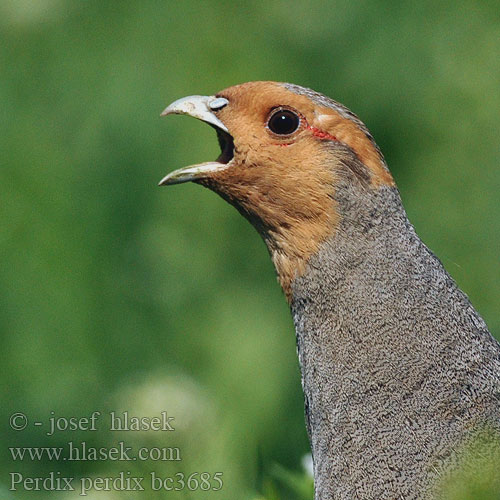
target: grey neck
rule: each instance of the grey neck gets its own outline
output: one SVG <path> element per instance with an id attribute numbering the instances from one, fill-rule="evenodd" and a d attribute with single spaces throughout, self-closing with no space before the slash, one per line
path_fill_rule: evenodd
<path id="1" fill-rule="evenodd" d="M 384 186 L 378 189 L 369 188 L 351 179 L 338 187 L 336 195 L 341 221 L 335 233 L 309 262 L 306 273 L 293 281 L 291 307 L 296 329 L 298 352 L 305 398 L 306 417 L 314 461 L 316 498 L 424 498 L 432 475 L 440 473 L 434 463 L 439 448 L 441 463 L 451 452 L 452 444 L 476 415 L 474 407 L 462 408 L 453 391 L 461 384 L 484 386 L 486 376 L 468 373 L 460 363 L 477 363 L 482 356 L 500 373 L 498 350 L 484 323 L 437 259 L 418 238 L 403 209 L 397 188 Z M 463 416 L 462 420 L 454 419 L 454 410 Z M 484 345 L 477 346 L 478 337 Z"/>

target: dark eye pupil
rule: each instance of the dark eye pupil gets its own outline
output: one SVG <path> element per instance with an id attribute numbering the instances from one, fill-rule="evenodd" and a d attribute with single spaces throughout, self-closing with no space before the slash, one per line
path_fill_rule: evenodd
<path id="1" fill-rule="evenodd" d="M 289 110 L 281 110 L 278 111 L 270 117 L 268 124 L 269 129 L 276 134 L 283 135 L 287 135 L 293 133 L 299 127 L 300 121 L 299 117 L 296 114 Z"/>

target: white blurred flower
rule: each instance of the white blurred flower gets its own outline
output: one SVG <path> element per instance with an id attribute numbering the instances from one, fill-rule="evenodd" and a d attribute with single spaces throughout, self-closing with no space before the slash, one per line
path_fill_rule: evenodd
<path id="1" fill-rule="evenodd" d="M 313 478 L 314 474 L 313 467 L 313 463 L 312 454 L 310 453 L 306 453 L 302 458 L 301 463 L 302 461 L 302 466 L 307 475 Z"/>
<path id="2" fill-rule="evenodd" d="M 151 431 L 131 432 L 124 432 L 127 440 L 139 437 L 142 441 L 151 439 L 156 442 L 160 440 L 190 441 L 195 440 L 210 427 L 216 427 L 214 405 L 207 391 L 192 378 L 180 373 L 175 374 L 150 374 L 142 380 L 132 382 L 120 389 L 114 397 L 114 410 L 117 416 L 126 411 L 129 417 L 146 417 L 151 418 L 160 417 L 163 411 L 170 417 L 174 417 L 172 424 L 174 432 Z"/>

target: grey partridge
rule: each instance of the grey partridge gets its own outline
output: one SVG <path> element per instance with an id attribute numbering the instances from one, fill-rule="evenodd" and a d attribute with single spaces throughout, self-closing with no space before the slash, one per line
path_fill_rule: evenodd
<path id="1" fill-rule="evenodd" d="M 323 95 L 296 85 L 272 82 L 252 82 L 228 88 L 212 96 L 192 96 L 177 100 L 163 114 L 187 114 L 207 122 L 216 129 L 222 153 L 217 160 L 173 171 L 159 183 L 165 185 L 193 181 L 211 189 L 231 204 L 254 225 L 266 243 L 294 319 L 305 402 L 305 411 L 313 458 L 316 499 L 410 499 L 434 498 L 436 481 L 457 461 L 457 451 L 478 431 L 488 428 L 500 433 L 500 347 L 477 312 L 434 255 L 418 237 L 403 208 L 398 191 L 381 152 L 365 125 L 346 107 Z"/>

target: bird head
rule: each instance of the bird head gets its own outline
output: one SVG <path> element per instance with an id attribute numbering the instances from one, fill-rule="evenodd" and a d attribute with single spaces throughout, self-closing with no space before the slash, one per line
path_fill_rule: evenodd
<path id="1" fill-rule="evenodd" d="M 200 119 L 216 129 L 222 154 L 213 162 L 207 162 L 176 170 L 163 178 L 159 185 L 169 185 L 192 181 L 210 188 L 238 209 L 259 231 L 267 245 L 276 268 L 280 283 L 289 300 L 292 281 L 303 273 L 311 255 L 317 252 L 322 242 L 334 234 L 342 215 L 335 195 L 339 184 L 347 179 L 365 191 L 376 190 L 384 185 L 393 186 L 393 181 L 380 151 L 363 123 L 344 106 L 323 95 L 299 86 L 274 82 L 250 82 L 228 88 L 212 96 L 190 96 L 177 100 L 167 107 L 161 115 L 184 114 Z"/>

